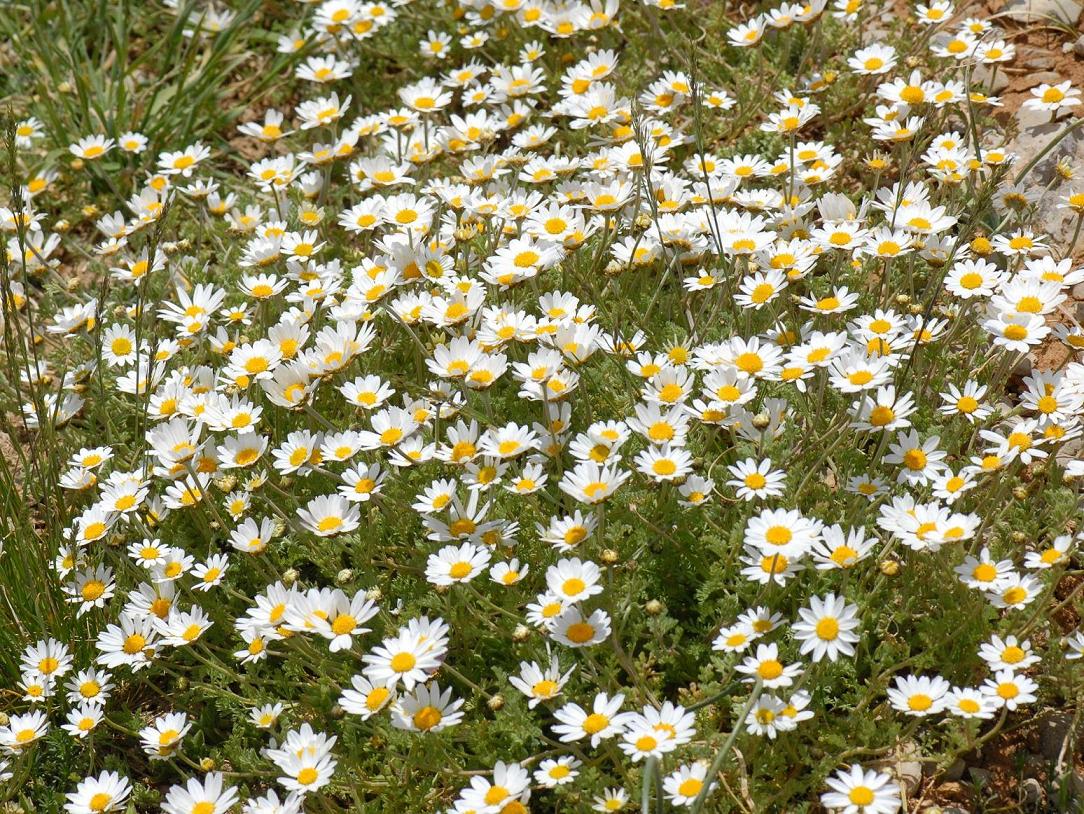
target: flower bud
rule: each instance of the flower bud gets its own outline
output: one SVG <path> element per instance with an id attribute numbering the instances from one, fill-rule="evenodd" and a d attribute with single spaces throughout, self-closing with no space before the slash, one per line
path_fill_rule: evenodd
<path id="1" fill-rule="evenodd" d="M 619 559 L 618 552 L 612 549 L 607 548 L 602 551 L 600 555 L 600 558 L 603 563 L 607 565 L 612 565 L 617 563 Z"/>
<path id="2" fill-rule="evenodd" d="M 881 573 L 887 576 L 894 576 L 899 573 L 901 566 L 899 561 L 894 559 L 889 558 L 882 561 L 879 566 Z"/>
<path id="3" fill-rule="evenodd" d="M 282 581 L 287 587 L 296 583 L 299 577 L 299 574 L 297 570 L 293 568 L 288 568 L 282 575 Z"/>
<path id="4" fill-rule="evenodd" d="M 200 760 L 200 767 L 203 771 L 208 772 L 214 770 L 216 763 L 211 757 L 205 757 Z"/>
<path id="5" fill-rule="evenodd" d="M 487 705 L 492 711 L 498 711 L 504 707 L 505 703 L 504 697 L 498 694 L 488 698 Z"/>
<path id="6" fill-rule="evenodd" d="M 354 573 L 352 569 L 344 568 L 337 573 L 335 579 L 335 584 L 340 587 L 350 583 L 354 577 Z"/>
<path id="7" fill-rule="evenodd" d="M 644 609 L 650 616 L 657 616 L 665 612 L 666 609 L 663 603 L 656 599 L 652 599 L 645 603 Z"/>
<path id="8" fill-rule="evenodd" d="M 517 625 L 513 632 L 512 637 L 515 642 L 525 642 L 529 637 L 531 632 L 529 628 L 523 625 Z"/>

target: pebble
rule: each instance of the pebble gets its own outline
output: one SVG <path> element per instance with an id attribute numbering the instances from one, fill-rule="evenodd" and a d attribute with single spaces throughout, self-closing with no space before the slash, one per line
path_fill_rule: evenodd
<path id="1" fill-rule="evenodd" d="M 1072 49 L 1075 54 L 1080 57 L 1084 57 L 1084 34 L 1082 34 L 1076 41 L 1072 46 Z"/>
<path id="2" fill-rule="evenodd" d="M 966 769 L 966 763 L 962 758 L 958 758 L 944 771 L 944 778 L 949 781 L 957 781 L 962 778 Z"/>
<path id="3" fill-rule="evenodd" d="M 993 77 L 993 83 L 989 82 L 994 71 L 988 66 L 979 64 L 975 69 L 974 74 L 975 81 L 985 87 L 990 94 L 996 95 L 1005 90 L 1009 84 L 1009 78 L 1005 71 L 1000 70 Z"/>
<path id="4" fill-rule="evenodd" d="M 1062 81 L 1061 75 L 1055 71 L 1045 70 L 1029 75 L 1028 78 L 1031 88 L 1042 84 L 1056 84 Z"/>
<path id="5" fill-rule="evenodd" d="M 1041 783 L 1034 778 L 1027 778 L 1021 783 L 1020 790 L 1022 801 L 1027 805 L 1036 805 L 1042 802 L 1044 798 L 1044 791 Z"/>
<path id="6" fill-rule="evenodd" d="M 1023 62 L 1024 67 L 1030 68 L 1036 70 L 1049 71 L 1055 67 L 1055 61 L 1053 57 L 1047 53 L 1039 51 L 1030 51 Z"/>
<path id="7" fill-rule="evenodd" d="M 896 780 L 909 796 L 913 795 L 919 787 L 923 773 L 923 767 L 920 761 L 921 754 L 918 744 L 913 741 L 906 741 L 897 745 L 895 753 L 879 762 L 878 766 L 894 775 Z"/>
<path id="8" fill-rule="evenodd" d="M 973 784 L 980 787 L 986 787 L 990 784 L 992 777 L 991 773 L 984 769 L 972 767 L 968 770 Z"/>
<path id="9" fill-rule="evenodd" d="M 1061 754 L 1061 750 L 1072 724 L 1073 715 L 1068 712 L 1056 711 L 1042 718 L 1038 724 L 1040 754 L 1049 761 L 1056 761 Z M 1084 284 L 1077 284 L 1074 288 L 1074 295 L 1077 288 Z"/>

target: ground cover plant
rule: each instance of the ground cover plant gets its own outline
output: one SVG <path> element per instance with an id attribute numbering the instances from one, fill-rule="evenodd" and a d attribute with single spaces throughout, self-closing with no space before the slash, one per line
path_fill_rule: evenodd
<path id="1" fill-rule="evenodd" d="M 52 0 L 0 6 L 2 372 L 0 379 L 0 802 L 3 811 L 293 814 L 297 812 L 841 812 L 1078 810 L 1084 801 L 1081 504 L 1084 451 L 1084 292 L 1084 64 L 1073 53 L 1081 7 L 1068 0 L 1036 8 L 844 0 L 753 4 L 691 0 L 345 0 L 215 3 Z"/>

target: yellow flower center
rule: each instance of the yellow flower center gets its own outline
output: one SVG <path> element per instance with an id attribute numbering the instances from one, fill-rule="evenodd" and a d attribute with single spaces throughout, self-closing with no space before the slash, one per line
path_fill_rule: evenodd
<path id="1" fill-rule="evenodd" d="M 777 525 L 769 527 L 765 534 L 765 538 L 768 543 L 778 546 L 782 546 L 790 543 L 793 538 L 793 534 L 791 530 L 784 526 Z"/>
<path id="2" fill-rule="evenodd" d="M 835 618 L 827 617 L 818 621 L 815 630 L 818 637 L 823 640 L 830 641 L 834 640 L 838 637 L 840 628 L 838 622 Z"/>
<path id="3" fill-rule="evenodd" d="M 567 628 L 566 634 L 568 639 L 576 644 L 583 644 L 591 640 L 595 633 L 593 626 L 586 622 L 575 622 Z"/>
<path id="4" fill-rule="evenodd" d="M 908 698 L 908 705 L 911 710 L 916 711 L 924 711 L 931 708 L 933 702 L 929 695 L 921 693 L 917 693 Z"/>
<path id="5" fill-rule="evenodd" d="M 432 729 L 438 725 L 442 720 L 443 716 L 440 710 L 432 706 L 425 706 L 420 709 L 413 715 L 412 719 L 416 728 L 422 731 L 427 731 Z"/>
<path id="6" fill-rule="evenodd" d="M 81 591 L 82 598 L 86 601 L 91 602 L 101 597 L 105 591 L 106 587 L 104 583 L 98 580 L 91 580 L 84 585 Z"/>
<path id="7" fill-rule="evenodd" d="M 873 803 L 875 796 L 873 791 L 868 786 L 856 786 L 849 792 L 848 797 L 849 801 L 854 805 L 861 806 L 867 806 Z"/>
<path id="8" fill-rule="evenodd" d="M 907 450 L 903 457 L 904 466 L 913 471 L 920 471 L 925 468 L 927 461 L 927 457 L 924 451 L 920 449 Z"/>
<path id="9" fill-rule="evenodd" d="M 783 666 L 778 660 L 770 659 L 761 663 L 757 669 L 757 673 L 763 680 L 773 680 L 780 677 L 783 673 Z"/>
<path id="10" fill-rule="evenodd" d="M 605 729 L 609 724 L 609 718 L 605 715 L 598 713 L 592 713 L 586 717 L 582 724 L 582 727 L 586 733 L 593 735 L 598 733 Z"/>

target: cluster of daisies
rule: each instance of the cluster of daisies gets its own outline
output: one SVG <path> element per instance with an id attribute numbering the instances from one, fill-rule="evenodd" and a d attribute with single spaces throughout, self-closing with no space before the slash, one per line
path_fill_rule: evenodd
<path id="1" fill-rule="evenodd" d="M 948 0 L 913 10 L 933 68 L 878 41 L 826 60 L 837 64 L 750 104 L 750 127 L 776 148 L 766 155 L 704 144 L 703 126 L 744 110 L 735 95 L 671 69 L 626 93 L 615 49 L 570 50 L 564 40 L 583 35 L 607 42 L 621 12 L 668 24 L 682 4 L 670 1 L 459 0 L 453 34 L 432 28 L 423 3 L 327 0 L 304 4 L 302 24 L 278 38 L 304 100 L 238 126 L 263 151 L 240 178 L 222 175 L 209 144 L 154 145 L 140 132 L 86 134 L 68 146 L 72 173 L 44 161 L 45 125 L 30 117 L 15 128 L 25 185 L 0 215 L 13 276 L 3 316 L 44 325 L 43 353 L 20 372 L 25 423 L 73 439 L 59 484 L 74 508 L 53 568 L 73 614 L 94 632 L 89 651 L 49 637 L 27 644 L 21 658 L 20 709 L 0 725 L 0 778 L 25 777 L 39 743 L 55 729 L 91 748 L 99 727 L 121 732 L 149 763 L 172 768 L 160 802 L 165 814 L 294 814 L 315 794 L 335 799 L 338 768 L 353 761 L 333 730 L 384 725 L 421 739 L 453 728 L 505 705 L 488 675 L 465 675 L 452 601 L 472 607 L 483 633 L 510 652 L 505 689 L 521 694 L 547 752 L 502 759 L 443 791 L 454 814 L 522 814 L 535 794 L 565 793 L 604 767 L 619 785 L 583 786 L 595 812 L 621 811 L 654 774 L 668 803 L 701 811 L 738 735 L 774 742 L 824 711 L 825 663 L 868 658 L 880 606 L 863 592 L 893 590 L 899 570 L 948 557 L 948 580 L 976 593 L 993 624 L 976 655 L 989 674 L 980 686 L 956 686 L 937 672 L 898 672 L 873 689 L 897 715 L 995 719 L 1039 700 L 1039 661 L 1084 657 L 1084 633 L 1049 630 L 1041 613 L 1077 550 L 1075 531 L 1004 541 L 996 520 L 1033 476 L 1084 477 L 1084 462 L 1058 458 L 1063 445 L 1084 435 L 1084 332 L 1064 308 L 1084 271 L 1031 221 L 1044 196 L 1084 220 L 1084 190 L 1028 185 L 1009 146 L 977 117 L 1001 103 L 973 80 L 972 68 L 1011 62 L 1015 50 L 990 20 L 958 17 Z M 638 675 L 625 573 L 653 553 L 606 533 L 618 521 L 678 546 L 668 529 L 735 531 L 731 553 L 710 565 L 747 607 L 730 619 L 707 619 L 721 693 L 692 705 L 656 696 Z M 266 733 L 259 782 L 247 783 L 188 750 L 195 710 L 153 711 L 131 732 L 110 714 L 124 688 L 140 680 L 166 684 L 193 662 L 229 676 L 299 664 L 333 676 L 344 723 L 318 719 L 292 695 L 249 697 L 251 728 Z M 395 105 L 372 113 L 355 90 L 370 37 L 423 26 L 418 51 L 429 73 L 397 86 Z M 105 171 L 109 161 L 146 169 L 138 188 L 111 213 L 92 212 L 92 239 L 49 211 L 59 187 Z M 731 47 L 754 48 L 796 29 L 858 20 L 863 0 L 816 1 L 776 7 L 727 31 Z M 903 802 L 889 772 L 847 764 L 823 781 L 822 805 L 851 814 L 892 814 Z M 816 100 L 840 82 L 856 82 L 870 106 L 854 127 L 877 147 L 861 157 L 820 139 L 828 108 Z M 36 289 L 61 275 L 74 243 L 110 277 L 105 301 L 78 292 L 46 313 Z M 69 814 L 123 811 L 134 795 L 133 779 L 112 769 L 86 775 L 66 797 Z M 1080 104 L 1080 92 L 1066 83 L 1036 87 L 1027 105 L 1058 121 Z M 332 582 L 282 565 L 288 545 L 348 563 Z M 1012 393 L 1004 381 L 1040 343 L 1069 349 L 1059 369 L 1031 369 Z M 388 588 L 391 578 L 419 580 L 442 615 L 409 609 Z M 93 426 L 96 399 L 122 411 L 128 437 Z M 238 21 L 214 8 L 189 35 L 207 42 Z M 182 220 L 207 224 L 224 254 L 175 235 Z M 425 551 L 420 562 L 384 543 L 393 528 Z M 734 706 L 723 749 L 709 700 Z M 869 183 L 859 195 L 828 191 L 855 172 Z M 996 219 L 979 221 L 969 207 L 982 189 Z M 600 680 L 599 660 L 615 660 L 623 683 Z M 683 332 L 669 341 L 652 326 L 663 319 Z M 386 574 L 360 586 L 354 565 Z"/>

